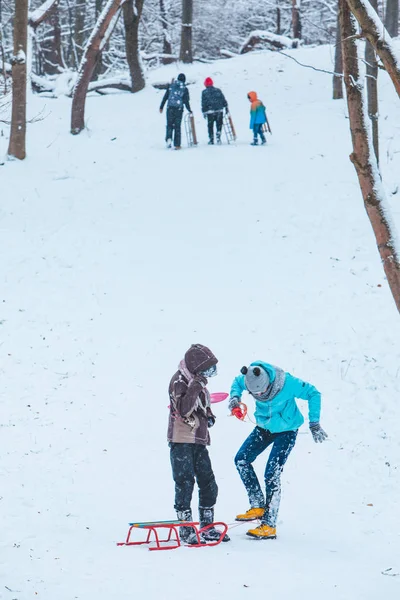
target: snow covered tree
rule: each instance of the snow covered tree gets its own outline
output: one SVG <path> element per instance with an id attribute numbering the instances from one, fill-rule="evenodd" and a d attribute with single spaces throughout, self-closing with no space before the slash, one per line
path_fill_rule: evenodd
<path id="1" fill-rule="evenodd" d="M 5 61 L 5 55 L 3 39 L 3 30 L 1 18 L 2 15 L 1 10 L 1 0 L 0 1 L 0 62 L 0 71 L 1 71 L 4 83 L 0 85 L 0 93 L 3 92 L 5 96 L 8 90 L 7 83 L 7 69 Z"/>
<path id="2" fill-rule="evenodd" d="M 379 141 L 378 118 L 379 114 L 378 107 L 378 65 L 374 49 L 370 42 L 367 39 L 365 47 L 365 58 L 366 64 L 367 84 L 368 114 L 371 121 L 373 144 L 377 163 L 379 163 Z M 371 4 L 376 11 L 377 9 L 377 0 L 371 0 Z"/>
<path id="3" fill-rule="evenodd" d="M 394 47 L 391 38 L 387 33 L 381 21 L 368 0 L 347 0 L 349 7 L 359 23 L 362 33 L 372 45 L 380 58 L 393 82 L 398 95 L 400 96 L 400 61 L 398 61 Z"/>
<path id="4" fill-rule="evenodd" d="M 168 55 L 172 55 L 172 49 L 171 40 L 168 28 L 167 13 L 166 9 L 165 0 L 159 0 L 160 16 L 161 23 L 162 29 L 162 39 L 163 43 L 162 50 L 163 55 L 162 62 L 164 64 L 169 64 L 173 59 L 169 58 Z"/>
<path id="5" fill-rule="evenodd" d="M 92 75 L 92 79 L 97 80 L 104 71 L 104 67 L 102 57 L 103 59 L 103 53 L 99 53 L 96 59 L 96 63 L 95 68 Z M 102 10 L 104 0 L 95 0 L 95 21 L 97 21 Z"/>
<path id="6" fill-rule="evenodd" d="M 340 16 L 342 43 L 344 78 L 348 107 L 353 150 L 350 158 L 357 172 L 365 207 L 373 229 L 386 276 L 397 307 L 400 313 L 400 267 L 399 258 L 395 242 L 396 236 L 388 216 L 388 209 L 381 179 L 371 139 L 368 116 L 365 104 L 364 82 L 360 72 L 356 22 L 351 12 L 347 0 L 340 0 Z"/>
<path id="7" fill-rule="evenodd" d="M 300 35 L 304 44 L 333 43 L 336 34 L 337 0 L 270 0 L 263 2 L 256 0 L 161 0 L 130 0 L 122 18 L 115 26 L 112 44 L 105 44 L 97 54 L 91 80 L 103 79 L 115 82 L 114 74 L 129 70 L 134 90 L 142 88 L 144 80 L 142 70 L 180 59 L 185 62 L 196 60 L 229 57 L 242 51 L 247 40 L 247 50 L 274 49 L 293 47 L 290 40 Z M 82 55 L 100 14 L 108 0 L 30 0 L 30 15 L 47 12 L 46 17 L 32 26 L 34 30 L 32 53 L 33 84 L 35 91 L 71 94 L 74 77 L 72 72 L 80 69 Z M 3 29 L 4 64 L 11 64 L 12 44 L 13 0 L 0 0 Z M 340 95 L 341 81 L 335 77 L 336 95 Z M 378 0 L 381 13 L 388 0 Z M 129 88 L 125 74 L 123 90 Z M 135 13 L 141 13 L 139 22 Z M 339 51 L 336 58 L 340 59 Z"/>
<path id="8" fill-rule="evenodd" d="M 398 25 L 399 21 L 399 0 L 387 0 L 386 6 L 385 17 L 385 26 L 387 30 L 391 37 L 397 37 L 399 34 L 399 29 Z"/>
<path id="9" fill-rule="evenodd" d="M 74 26 L 74 43 L 76 55 L 79 61 L 82 58 L 84 50 L 85 40 L 85 20 L 86 16 L 87 4 L 85 0 L 79 0 L 75 3 Z"/>
<path id="10" fill-rule="evenodd" d="M 71 117 L 71 134 L 77 134 L 84 128 L 84 118 L 86 95 L 93 71 L 95 67 L 97 57 L 104 47 L 112 32 L 120 13 L 121 8 L 125 0 L 108 0 L 104 8 L 99 17 L 95 27 L 87 44 L 79 69 L 77 82 L 74 90 Z"/>
<path id="11" fill-rule="evenodd" d="M 36 65 L 40 73 L 52 75 L 59 72 L 62 65 L 62 52 L 61 27 L 59 15 L 59 0 L 45 0 L 39 7 L 29 13 L 29 25 L 32 29 L 35 52 Z M 36 32 L 40 25 L 47 21 L 50 27 L 50 31 L 46 31 L 45 35 L 42 40 Z"/>
<path id="12" fill-rule="evenodd" d="M 193 63 L 192 35 L 193 19 L 193 0 L 182 0 L 182 12 L 181 35 L 180 60 L 184 63 Z"/>
<path id="13" fill-rule="evenodd" d="M 14 31 L 14 39 L 12 63 L 12 114 L 11 129 L 8 153 L 9 157 L 23 160 L 26 155 L 26 104 L 27 82 L 27 43 L 28 21 L 28 0 L 15 0 Z"/>
<path id="14" fill-rule="evenodd" d="M 131 82 L 132 92 L 137 92 L 145 87 L 145 81 L 139 54 L 139 42 L 138 33 L 140 20 L 143 8 L 144 0 L 127 0 L 123 5 L 123 12 L 125 32 L 126 55 L 129 67 Z"/>
<path id="15" fill-rule="evenodd" d="M 300 10 L 300 4 L 301 0 L 292 0 L 292 29 L 293 33 L 292 34 L 294 39 L 301 39 L 302 33 L 301 23 Z"/>
<path id="16" fill-rule="evenodd" d="M 107 44 L 97 56 L 92 78 L 97 79 L 114 72 L 126 71 L 126 61 L 132 65 L 130 58 L 137 54 L 134 49 L 136 44 L 142 61 L 148 68 L 180 59 L 190 62 L 195 59 L 213 59 L 238 53 L 252 33 L 264 32 L 292 37 L 294 24 L 298 35 L 300 24 L 298 17 L 302 14 L 301 35 L 304 44 L 332 42 L 336 27 L 335 21 L 337 0 L 301 0 L 273 0 L 262 2 L 255 0 L 181 0 L 140 0 L 132 1 L 133 12 L 142 5 L 142 15 L 139 23 L 129 18 L 127 22 L 130 41 L 126 40 L 126 30 L 122 19 L 115 27 L 112 44 Z M 73 77 L 67 72 L 78 70 L 84 50 L 106 0 L 30 0 L 30 14 L 47 11 L 47 16 L 34 26 L 32 54 L 33 78 L 34 87 L 38 92 L 55 90 L 54 77 L 59 74 L 67 84 L 57 87 L 67 93 Z M 0 12 L 3 16 L 3 44 L 6 64 L 11 62 L 13 0 L 0 0 Z M 271 44 L 264 35 L 252 38 L 259 41 L 253 49 L 271 48 Z M 124 15 L 130 12 L 126 7 Z M 48 10 L 52 3 L 54 9 Z"/>
<path id="17" fill-rule="evenodd" d="M 34 30 L 43 22 L 48 18 L 54 8 L 59 4 L 59 0 L 45 0 L 39 7 L 29 13 L 29 24 Z"/>
<path id="18" fill-rule="evenodd" d="M 335 49 L 334 73 L 333 80 L 333 99 L 343 99 L 343 88 L 342 75 L 343 71 L 342 58 L 342 54 L 341 33 L 339 18 L 339 3 L 337 9 L 338 10 Z"/>

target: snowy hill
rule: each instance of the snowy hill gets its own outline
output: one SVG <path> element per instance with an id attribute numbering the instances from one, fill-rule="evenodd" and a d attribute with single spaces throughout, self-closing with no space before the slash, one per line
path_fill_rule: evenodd
<path id="1" fill-rule="evenodd" d="M 177 600 L 264 598 L 323 600 L 398 600 L 400 596 L 400 560 L 399 319 L 384 276 L 349 154 L 351 150 L 345 102 L 331 100 L 331 76 L 308 69 L 277 53 L 258 53 L 186 69 L 200 145 L 179 153 L 163 149 L 165 115 L 157 114 L 162 93 L 149 86 L 139 94 L 88 98 L 87 129 L 77 138 L 68 134 L 70 99 L 31 98 L 31 116 L 44 109 L 45 120 L 29 126 L 28 160 L 0 166 L 1 188 L 0 222 L 1 282 L 0 326 L 2 434 L 0 512 L 0 599 L 99 600 L 138 598 Z M 255 359 L 267 360 L 316 385 L 323 392 L 322 422 L 330 441 L 316 446 L 305 424 L 283 474 L 283 495 L 276 542 L 259 542 L 245 538 L 246 524 L 230 528 L 231 543 L 212 548 L 152 553 L 143 548 L 117 548 L 115 543 L 125 538 L 128 521 L 173 518 L 173 489 L 166 438 L 168 382 L 185 350 L 194 341 L 209 345 L 219 358 L 219 376 L 210 383 L 211 391 L 227 391 L 241 366 Z M 216 405 L 217 423 L 212 430 L 211 456 L 220 490 L 215 516 L 233 525 L 236 512 L 247 510 L 247 498 L 233 464 L 233 456 L 254 425 L 228 418 L 227 404 Z M 400 124 L 398 104 L 391 82 L 380 72 L 382 173 L 396 220 L 400 223 L 396 177 L 400 171 Z M 209 148 L 200 109 L 202 82 L 209 74 L 226 94 L 239 136 L 236 145 Z M 264 149 L 250 147 L 247 92 L 254 88 L 266 104 L 273 133 Z M 331 47 L 287 51 L 303 63 L 332 70 Z M 174 65 L 151 73 L 150 81 L 167 81 L 178 71 Z M 8 139 L 0 137 L 0 150 L 5 151 Z M 265 455 L 256 464 L 261 476 Z"/>

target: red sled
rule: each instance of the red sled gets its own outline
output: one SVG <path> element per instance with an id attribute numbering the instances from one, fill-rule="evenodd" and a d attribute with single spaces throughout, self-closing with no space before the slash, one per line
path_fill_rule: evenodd
<path id="1" fill-rule="evenodd" d="M 165 521 L 157 522 L 145 522 L 129 523 L 129 528 L 126 540 L 117 544 L 117 546 L 131 546 L 155 543 L 155 546 L 149 548 L 150 551 L 175 549 L 184 546 L 195 548 L 219 545 L 228 530 L 228 525 L 222 522 L 216 522 L 199 529 L 199 522 Z M 181 543 L 179 536 L 179 527 L 191 527 L 194 529 L 198 542 L 197 544 L 186 545 Z M 219 540 L 205 543 L 201 542 L 200 534 L 206 531 L 213 527 L 217 527 L 222 528 Z M 137 529 L 146 530 L 147 536 L 146 540 L 134 541 L 131 540 L 132 531 Z M 161 539 L 161 535 L 165 532 L 162 531 L 165 530 L 166 538 Z"/>

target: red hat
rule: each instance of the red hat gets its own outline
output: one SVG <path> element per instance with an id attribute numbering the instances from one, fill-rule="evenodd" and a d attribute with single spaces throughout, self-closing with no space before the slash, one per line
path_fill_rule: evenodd
<path id="1" fill-rule="evenodd" d="M 207 77 L 204 82 L 205 87 L 210 87 L 214 85 L 214 83 L 211 77 Z"/>

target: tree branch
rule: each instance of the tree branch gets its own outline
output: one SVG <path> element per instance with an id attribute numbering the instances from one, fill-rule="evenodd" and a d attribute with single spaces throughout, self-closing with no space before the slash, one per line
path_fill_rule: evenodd
<path id="1" fill-rule="evenodd" d="M 58 4 L 59 0 L 46 0 L 42 5 L 35 10 L 29 13 L 29 18 L 28 22 L 31 27 L 35 29 L 44 21 L 46 20 L 54 6 Z"/>
<path id="2" fill-rule="evenodd" d="M 350 9 L 356 18 L 361 28 L 363 34 L 371 44 L 382 61 L 387 71 L 393 82 L 395 88 L 400 98 L 400 62 L 390 36 L 380 19 L 368 0 L 346 0 Z"/>

